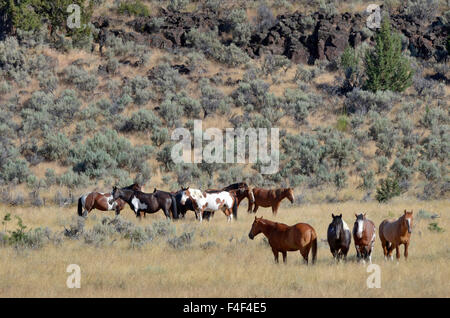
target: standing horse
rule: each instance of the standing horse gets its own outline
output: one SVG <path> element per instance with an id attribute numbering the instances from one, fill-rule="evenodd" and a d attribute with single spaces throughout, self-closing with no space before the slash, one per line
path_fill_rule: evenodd
<path id="1" fill-rule="evenodd" d="M 183 206 L 189 198 L 190 199 L 196 214 L 196 216 L 202 223 L 203 215 L 204 211 L 214 212 L 218 210 L 222 210 L 227 217 L 229 223 L 232 221 L 233 215 L 237 217 L 237 199 L 235 195 L 231 193 L 226 191 L 216 192 L 211 193 L 203 192 L 197 189 L 193 189 L 187 188 L 183 190 L 180 202 Z"/>
<path id="2" fill-rule="evenodd" d="M 272 249 L 276 263 L 278 263 L 278 256 L 280 251 L 283 256 L 283 262 L 286 263 L 287 251 L 295 251 L 299 250 L 306 264 L 308 264 L 308 255 L 310 250 L 312 250 L 312 262 L 315 263 L 317 254 L 317 234 L 313 227 L 308 224 L 302 223 L 298 223 L 292 226 L 281 223 L 274 222 L 261 217 L 257 219 L 256 215 L 249 234 L 249 238 L 253 240 L 255 236 L 262 232 L 267 238 Z"/>
<path id="3" fill-rule="evenodd" d="M 130 189 L 121 189 L 114 187 L 112 192 L 113 200 L 117 200 L 119 198 L 128 203 L 130 207 L 135 213 L 137 218 L 141 219 L 141 212 L 144 212 L 144 218 L 146 213 L 154 213 L 162 209 L 166 217 L 166 218 L 170 219 L 170 215 L 169 210 L 172 209 L 172 214 L 174 219 L 178 219 L 178 214 L 177 214 L 175 197 L 171 194 L 166 192 L 160 191 L 155 191 L 155 193 L 146 193 Z"/>
<path id="4" fill-rule="evenodd" d="M 88 214 L 91 210 L 96 209 L 103 211 L 115 210 L 117 216 L 119 215 L 121 210 L 124 208 L 125 204 L 124 200 L 119 199 L 112 201 L 112 194 L 110 193 L 91 192 L 83 195 L 78 199 L 78 215 L 87 217 Z M 141 186 L 136 183 L 122 189 L 128 189 L 141 190 Z"/>
<path id="5" fill-rule="evenodd" d="M 359 262 L 362 257 L 364 264 L 367 258 L 371 264 L 371 256 L 373 249 L 376 235 L 374 223 L 370 220 L 366 218 L 366 213 L 357 215 L 355 213 L 356 219 L 353 229 L 353 235 L 357 256 Z"/>
<path id="6" fill-rule="evenodd" d="M 338 261 L 342 258 L 345 260 L 350 246 L 351 240 L 351 233 L 346 223 L 342 218 L 342 214 L 336 216 L 332 213 L 332 221 L 328 227 L 327 236 L 328 243 L 332 254 L 334 259 Z"/>
<path id="7" fill-rule="evenodd" d="M 280 203 L 284 198 L 288 198 L 293 204 L 294 200 L 294 194 L 292 188 L 267 189 L 259 188 L 254 188 L 252 189 L 255 206 L 253 210 L 253 214 L 257 212 L 259 206 L 266 207 L 272 207 L 273 216 L 277 214 Z M 248 212 L 251 212 L 252 207 L 249 203 Z"/>
<path id="8" fill-rule="evenodd" d="M 390 257 L 391 261 L 393 258 L 392 253 L 395 247 L 396 251 L 396 257 L 398 261 L 400 258 L 400 252 L 399 248 L 401 244 L 404 244 L 404 256 L 406 260 L 408 256 L 408 249 L 412 230 L 413 216 L 413 211 L 408 212 L 407 210 L 404 210 L 404 214 L 396 220 L 385 220 L 380 224 L 379 229 L 379 234 L 385 258 Z"/>

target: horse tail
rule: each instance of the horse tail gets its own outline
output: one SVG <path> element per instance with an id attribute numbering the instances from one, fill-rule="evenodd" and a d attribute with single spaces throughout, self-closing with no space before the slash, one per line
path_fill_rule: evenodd
<path id="1" fill-rule="evenodd" d="M 316 262 L 317 250 L 317 235 L 312 241 L 312 263 L 314 264 Z"/>
<path id="2" fill-rule="evenodd" d="M 173 217 L 174 219 L 178 219 L 178 217 L 177 204 L 176 199 L 174 195 L 171 195 L 172 205 L 172 211 Z"/>
<path id="3" fill-rule="evenodd" d="M 232 208 L 233 218 L 234 216 L 235 220 L 237 220 L 238 204 L 238 200 L 236 196 L 237 195 L 233 195 L 234 200 Z"/>
<path id="4" fill-rule="evenodd" d="M 82 216 L 83 212 L 83 208 L 82 197 L 83 196 L 79 197 L 78 202 L 78 215 L 81 216 Z"/>

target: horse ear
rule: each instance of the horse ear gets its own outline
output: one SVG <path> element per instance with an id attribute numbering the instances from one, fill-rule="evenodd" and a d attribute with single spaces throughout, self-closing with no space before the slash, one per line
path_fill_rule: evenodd
<path id="1" fill-rule="evenodd" d="M 356 213 L 355 212 L 355 217 L 358 217 Z"/>
<path id="2" fill-rule="evenodd" d="M 342 213 L 338 216 L 342 218 Z"/>
<path id="3" fill-rule="evenodd" d="M 407 212 L 405 208 L 404 213 L 405 215 Z"/>
<path id="4" fill-rule="evenodd" d="M 332 218 L 334 218 L 335 217 L 333 213 L 332 214 Z"/>

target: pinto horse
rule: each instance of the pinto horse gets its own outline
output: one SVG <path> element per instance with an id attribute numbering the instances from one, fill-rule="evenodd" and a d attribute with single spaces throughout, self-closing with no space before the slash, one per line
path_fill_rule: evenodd
<path id="1" fill-rule="evenodd" d="M 308 264 L 308 255 L 311 249 L 312 251 L 312 262 L 315 263 L 317 254 L 317 234 L 313 227 L 308 224 L 302 223 L 298 223 L 292 226 L 264 219 L 262 217 L 258 218 L 256 216 L 249 234 L 249 238 L 253 240 L 255 236 L 262 232 L 267 238 L 272 249 L 276 263 L 278 263 L 278 256 L 280 251 L 283 256 L 283 262 L 286 263 L 287 251 L 295 251 L 299 250 L 306 264 Z"/>
<path id="2" fill-rule="evenodd" d="M 350 246 L 351 240 L 351 233 L 346 223 L 342 218 L 342 214 L 335 216 L 332 212 L 332 221 L 328 227 L 327 236 L 327 240 L 332 254 L 334 259 L 338 261 L 342 258 L 345 260 Z"/>
<path id="3" fill-rule="evenodd" d="M 376 234 L 375 227 L 374 223 L 370 220 L 366 218 L 366 214 L 358 214 L 360 215 L 355 214 L 356 218 L 353 229 L 353 236 L 355 244 L 357 255 L 357 260 L 359 261 L 362 259 L 364 263 L 367 258 L 371 264 L 371 255 L 373 250 Z"/>
<path id="4" fill-rule="evenodd" d="M 292 188 L 267 189 L 259 188 L 253 188 L 252 190 L 254 202 L 255 206 L 254 205 L 253 213 L 257 212 L 259 206 L 266 207 L 272 207 L 272 211 L 274 215 L 276 215 L 281 202 L 284 198 L 288 198 L 293 204 L 294 200 L 294 194 Z M 249 204 L 248 211 L 250 213 L 253 205 Z"/>
<path id="5" fill-rule="evenodd" d="M 246 198 L 249 200 L 249 204 L 252 204 L 254 201 L 253 194 L 247 184 L 243 182 L 239 182 L 241 183 L 236 183 L 229 185 L 225 187 L 220 190 L 209 189 L 204 192 L 211 193 L 216 193 L 226 191 L 233 193 L 236 197 L 238 201 L 237 206 L 238 208 L 241 201 Z M 184 205 L 181 204 L 181 200 L 183 189 L 176 192 L 172 192 L 175 196 L 177 203 L 177 209 L 180 216 L 184 217 L 187 211 L 195 211 L 191 200 L 187 199 Z M 205 211 L 203 217 L 208 220 L 213 212 Z M 237 219 L 237 213 L 233 218 Z"/>
<path id="6" fill-rule="evenodd" d="M 379 229 L 379 234 L 385 258 L 386 260 L 388 257 L 392 260 L 393 258 L 392 253 L 395 247 L 396 251 L 396 257 L 398 261 L 400 258 L 400 252 L 399 248 L 402 243 L 404 246 L 404 256 L 406 260 L 408 256 L 408 249 L 412 230 L 413 220 L 413 211 L 408 212 L 407 210 L 404 210 L 404 214 L 396 220 L 385 220 L 380 224 Z"/>
<path id="7" fill-rule="evenodd" d="M 82 195 L 78 200 L 78 215 L 87 217 L 88 214 L 91 210 L 96 209 L 103 211 L 108 211 L 115 210 L 117 216 L 119 215 L 121 210 L 124 208 L 125 204 L 124 200 L 118 199 L 113 201 L 111 193 L 92 192 Z M 128 189 L 141 190 L 141 186 L 136 183 L 122 189 Z"/>
<path id="8" fill-rule="evenodd" d="M 229 223 L 233 217 L 233 216 L 237 217 L 237 200 L 236 196 L 232 193 L 225 191 L 209 193 L 207 192 L 203 192 L 197 189 L 192 189 L 188 188 L 182 188 L 182 193 L 180 202 L 183 206 L 189 198 L 190 202 L 191 200 L 197 218 L 202 222 L 204 211 L 214 212 L 218 210 L 222 210 L 227 217 Z"/>
<path id="9" fill-rule="evenodd" d="M 155 191 L 155 193 L 146 193 L 139 191 L 131 189 L 120 189 L 114 186 L 112 193 L 112 199 L 114 200 L 121 199 L 129 204 L 130 208 L 135 212 L 137 218 L 141 219 L 141 212 L 144 212 L 144 218 L 146 213 L 154 213 L 162 209 L 166 217 L 166 218 L 170 219 L 170 215 L 169 211 L 172 210 L 173 219 L 177 219 L 178 217 L 176 206 L 176 201 L 174 196 L 170 193 L 162 191 Z"/>

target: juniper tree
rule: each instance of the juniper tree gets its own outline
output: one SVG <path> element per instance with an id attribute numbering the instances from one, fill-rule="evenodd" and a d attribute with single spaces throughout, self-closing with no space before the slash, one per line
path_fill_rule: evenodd
<path id="1" fill-rule="evenodd" d="M 375 92 L 379 90 L 403 91 L 412 84 L 412 80 L 413 72 L 411 67 L 407 58 L 402 55 L 402 49 L 401 38 L 399 34 L 392 31 L 389 18 L 384 18 L 382 22 L 381 28 L 375 36 L 376 45 L 374 49 L 366 53 L 365 61 L 367 80 L 365 84 L 365 88 L 371 91 Z"/>

